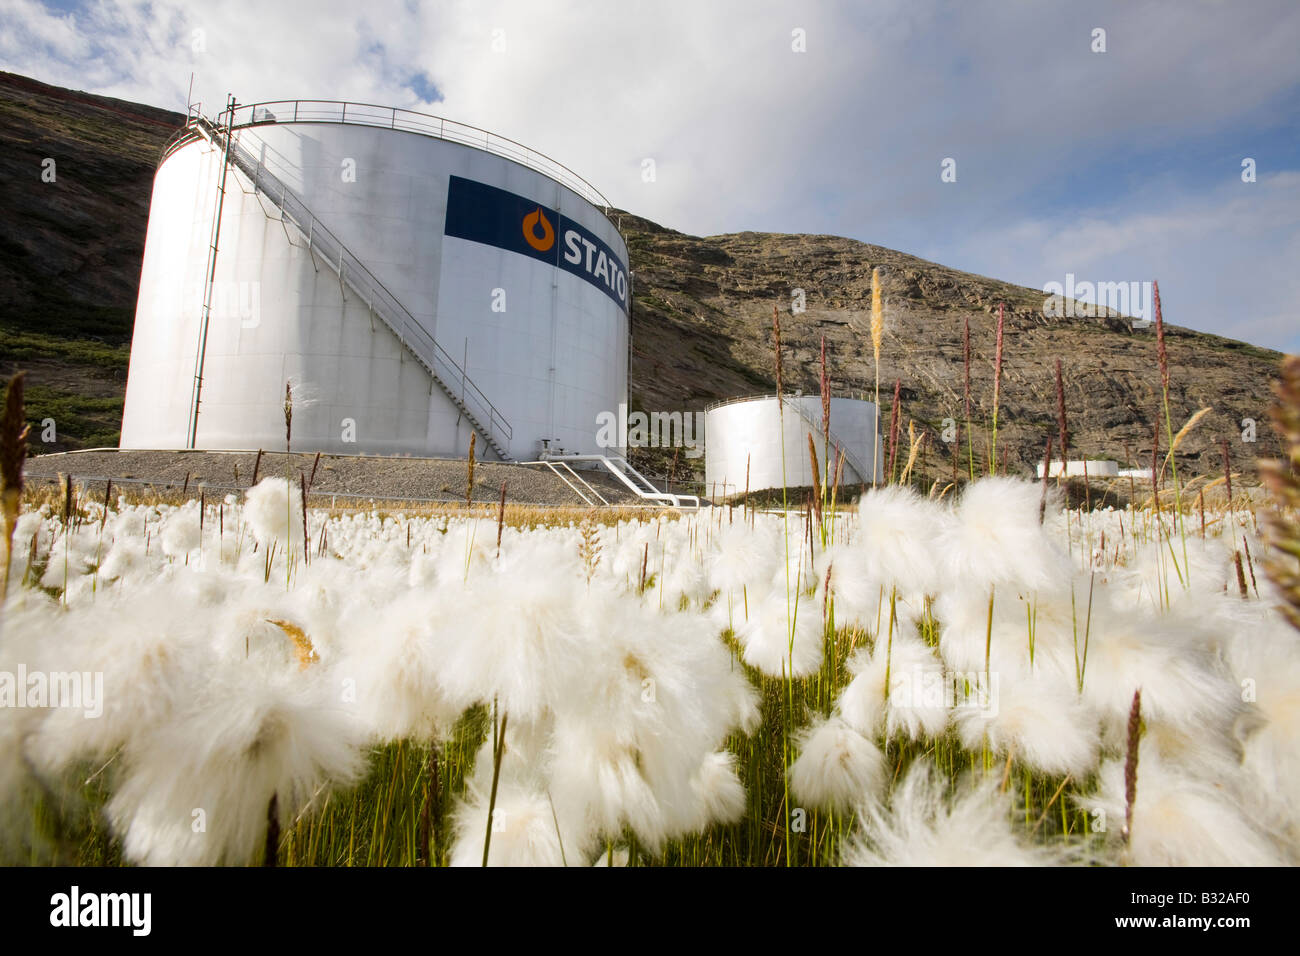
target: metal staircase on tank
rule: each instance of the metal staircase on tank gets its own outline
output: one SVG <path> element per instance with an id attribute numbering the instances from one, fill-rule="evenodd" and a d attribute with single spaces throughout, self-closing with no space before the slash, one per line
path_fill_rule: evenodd
<path id="1" fill-rule="evenodd" d="M 861 482 L 868 484 L 872 483 L 871 470 L 850 450 L 850 446 L 839 438 L 833 429 L 828 429 L 830 442 L 844 457 L 847 462 L 857 473 Z M 822 424 L 804 407 L 801 393 L 793 396 L 781 396 L 782 402 L 796 412 L 812 430 L 814 434 L 822 434 Z M 879 442 L 878 433 L 875 440 Z M 879 414 L 877 409 L 877 424 Z"/>
<path id="2" fill-rule="evenodd" d="M 464 369 L 436 342 L 405 307 L 346 245 L 324 226 L 298 196 L 265 167 L 261 159 L 254 160 L 234 137 L 199 114 L 192 114 L 189 127 L 200 137 L 228 156 L 228 162 L 252 183 L 255 193 L 262 193 L 279 212 L 281 221 L 292 225 L 303 239 L 308 249 L 338 276 L 341 290 L 348 286 L 393 333 L 403 347 L 419 362 L 501 461 L 512 461 L 506 446 L 512 435 L 511 425 L 466 374 Z M 182 137 L 172 143 L 169 150 L 184 144 L 188 138 Z M 460 384 L 459 393 L 452 383 Z"/>

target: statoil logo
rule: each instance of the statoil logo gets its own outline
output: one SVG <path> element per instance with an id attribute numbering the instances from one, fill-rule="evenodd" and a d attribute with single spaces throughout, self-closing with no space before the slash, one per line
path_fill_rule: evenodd
<path id="1" fill-rule="evenodd" d="M 485 183 L 454 176 L 449 176 L 445 233 L 447 237 L 478 242 L 538 260 L 577 277 L 602 291 L 626 311 L 630 305 L 631 277 L 623 257 L 595 232 L 554 208 L 543 205 L 535 200 Z"/>
<path id="2" fill-rule="evenodd" d="M 626 304 L 628 293 L 628 277 L 615 256 L 602 244 L 587 238 L 578 229 L 566 230 L 564 262 L 574 270 L 581 269 L 588 280 L 602 287 L 621 304 Z"/>
<path id="3" fill-rule="evenodd" d="M 555 240 L 555 230 L 540 206 L 534 211 L 523 218 L 522 225 L 524 238 L 532 248 L 540 252 L 547 252 L 553 247 Z"/>

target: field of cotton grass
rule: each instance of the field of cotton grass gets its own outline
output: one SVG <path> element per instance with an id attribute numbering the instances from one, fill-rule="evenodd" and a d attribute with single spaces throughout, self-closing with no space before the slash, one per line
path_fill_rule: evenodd
<path id="1" fill-rule="evenodd" d="M 1192 509 L 1065 510 L 1053 489 L 997 475 L 930 497 L 898 485 L 871 490 L 853 507 L 783 514 L 737 508 L 512 527 L 491 517 L 303 510 L 298 485 L 270 476 L 242 497 L 172 505 L 45 501 L 16 518 L 0 640 L 0 672 L 102 674 L 102 714 L 55 706 L 0 706 L 0 846 L 5 862 L 81 864 L 480 865 L 1272 865 L 1300 860 L 1300 646 L 1258 561 L 1268 550 L 1250 509 L 1211 508 L 1203 528 Z"/>

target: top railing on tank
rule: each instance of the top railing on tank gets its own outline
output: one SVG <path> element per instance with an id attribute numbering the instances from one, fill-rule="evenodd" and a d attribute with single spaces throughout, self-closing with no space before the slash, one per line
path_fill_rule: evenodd
<path id="1" fill-rule="evenodd" d="M 518 142 L 483 129 L 433 115 L 392 107 L 342 101 L 285 100 L 235 106 L 231 127 L 235 129 L 273 123 L 335 123 L 368 126 L 411 132 L 480 149 L 513 161 L 539 172 L 567 187 L 608 214 L 612 205 L 594 186 L 559 162 Z M 217 116 L 217 127 L 226 128 L 228 110 Z"/>
<path id="2" fill-rule="evenodd" d="M 774 393 L 764 393 L 733 397 L 717 401 L 704 407 L 706 412 L 736 404 L 768 400 L 775 401 L 778 396 Z M 819 393 L 796 391 L 788 391 L 782 394 L 787 403 L 798 399 L 813 399 L 820 403 L 821 399 Z M 857 399 L 850 396 L 836 395 L 832 394 L 832 399 L 842 399 L 857 400 L 870 402 L 870 399 Z"/>

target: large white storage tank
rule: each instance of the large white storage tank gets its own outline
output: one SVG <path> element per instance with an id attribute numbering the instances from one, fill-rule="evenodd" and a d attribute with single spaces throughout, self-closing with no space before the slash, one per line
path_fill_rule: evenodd
<path id="1" fill-rule="evenodd" d="M 822 398 L 815 395 L 786 395 L 783 403 L 775 396 L 736 399 L 711 406 L 706 410 L 705 435 L 706 494 L 717 500 L 745 492 L 747 482 L 749 491 L 813 486 L 807 436 L 812 435 L 821 470 L 827 460 L 834 462 L 840 449 L 845 457 L 840 486 L 870 484 L 872 471 L 882 480 L 885 466 L 883 445 L 878 435 L 878 415 L 875 403 L 847 398 L 830 398 L 830 455 L 826 452 L 822 426 Z"/>
<path id="2" fill-rule="evenodd" d="M 121 438 L 121 448 L 277 448 L 284 444 L 283 408 L 286 379 L 294 383 L 293 444 L 296 449 L 365 454 L 464 455 L 476 423 L 480 457 L 535 458 L 544 440 L 569 452 L 594 452 L 599 413 L 616 411 L 627 399 L 630 280 L 626 246 L 599 192 L 562 166 L 507 139 L 423 114 L 354 104 L 290 101 L 239 107 L 213 124 L 193 121 L 165 154 L 156 174 L 144 255 Z M 222 162 L 229 122 L 231 165 Z M 220 203 L 220 233 L 212 230 Z"/>

